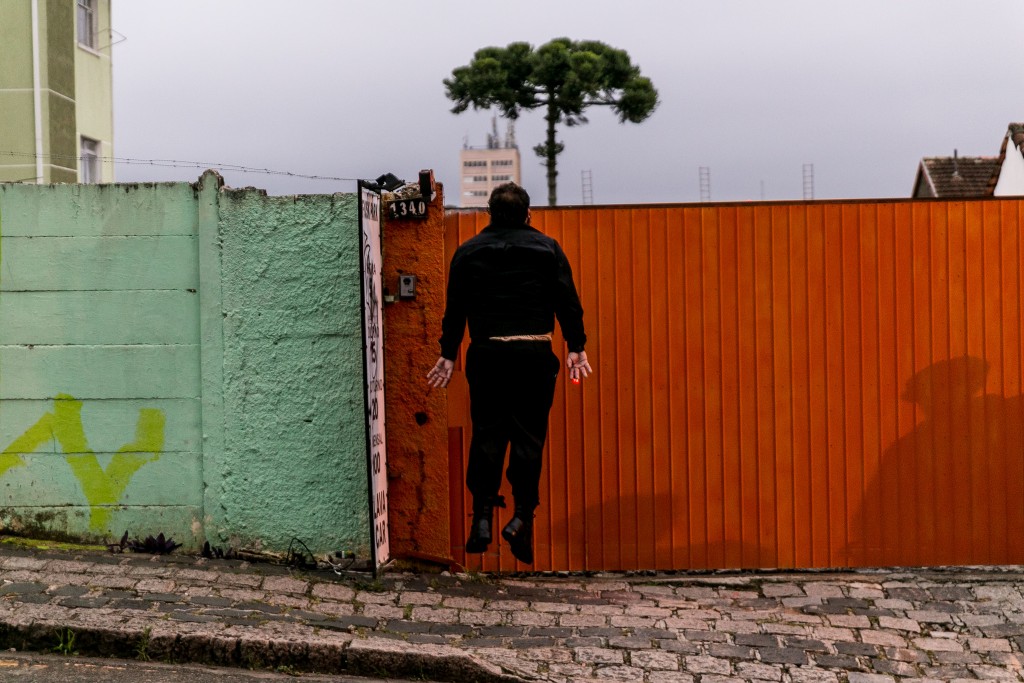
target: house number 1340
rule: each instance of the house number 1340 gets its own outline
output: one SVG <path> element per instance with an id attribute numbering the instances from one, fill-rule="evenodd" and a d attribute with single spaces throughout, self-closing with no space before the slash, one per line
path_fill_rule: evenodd
<path id="1" fill-rule="evenodd" d="M 390 217 L 393 219 L 412 218 L 422 218 L 426 216 L 427 212 L 427 205 L 425 200 L 421 198 L 414 198 L 412 199 L 399 199 L 394 201 L 389 204 Z"/>

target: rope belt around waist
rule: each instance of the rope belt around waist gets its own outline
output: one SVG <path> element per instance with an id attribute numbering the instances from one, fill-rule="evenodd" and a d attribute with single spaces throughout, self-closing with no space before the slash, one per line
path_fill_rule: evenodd
<path id="1" fill-rule="evenodd" d="M 495 341 L 507 342 L 520 341 L 536 341 L 540 342 L 545 341 L 550 342 L 552 339 L 552 333 L 547 333 L 545 334 L 511 335 L 505 336 L 497 336 L 489 337 L 490 340 Z"/>

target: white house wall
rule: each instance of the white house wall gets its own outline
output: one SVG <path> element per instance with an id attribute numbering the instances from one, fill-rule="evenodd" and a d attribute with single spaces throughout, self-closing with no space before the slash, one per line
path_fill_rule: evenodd
<path id="1" fill-rule="evenodd" d="M 1013 142 L 1008 142 L 1008 148 L 994 192 L 994 196 L 1011 196 L 1024 195 L 1024 155 L 1022 155 L 1020 147 L 1014 147 Z"/>

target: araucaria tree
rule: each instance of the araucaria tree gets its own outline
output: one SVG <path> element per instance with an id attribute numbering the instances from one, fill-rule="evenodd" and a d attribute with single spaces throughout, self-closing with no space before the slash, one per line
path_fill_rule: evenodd
<path id="1" fill-rule="evenodd" d="M 557 38 L 535 49 L 527 43 L 517 42 L 504 47 L 489 47 L 478 50 L 470 64 L 454 69 L 450 78 L 444 80 L 447 97 L 456 103 L 451 112 L 459 114 L 471 107 L 475 109 L 497 108 L 506 118 L 517 119 L 522 110 L 544 108 L 547 131 L 545 142 L 534 147 L 534 151 L 545 160 L 548 188 L 548 202 L 552 207 L 557 203 L 556 158 L 564 150 L 564 143 L 556 141 L 556 126 L 561 123 L 571 126 L 588 123 L 584 111 L 590 106 L 609 106 L 616 113 L 620 121 L 638 123 L 649 117 L 658 104 L 657 90 L 632 62 L 628 53 L 597 41 L 573 41 L 566 38 Z"/>

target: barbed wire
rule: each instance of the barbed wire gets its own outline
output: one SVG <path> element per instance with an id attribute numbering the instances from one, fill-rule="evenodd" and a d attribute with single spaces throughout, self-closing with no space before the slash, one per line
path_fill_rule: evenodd
<path id="1" fill-rule="evenodd" d="M 285 170 L 253 167 L 237 164 L 168 159 L 143 159 L 126 157 L 102 156 L 88 157 L 103 162 L 128 165 L 143 165 L 156 167 L 175 168 L 215 169 L 235 172 L 282 176 L 305 179 L 331 181 L 346 181 L 357 182 L 357 178 L 298 173 Z M 41 158 L 53 161 L 81 161 L 83 157 L 74 155 L 46 154 L 40 155 L 30 152 L 19 152 L 0 150 L 0 156 L 28 158 L 34 160 Z"/>

